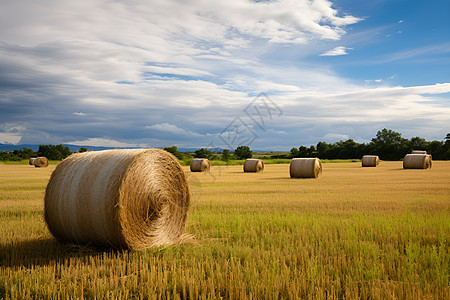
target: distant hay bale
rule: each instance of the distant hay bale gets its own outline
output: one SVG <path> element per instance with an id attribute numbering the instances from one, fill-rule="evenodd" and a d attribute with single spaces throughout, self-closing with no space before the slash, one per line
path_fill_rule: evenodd
<path id="1" fill-rule="evenodd" d="M 375 155 L 364 155 L 362 158 L 362 167 L 376 167 L 379 163 L 379 157 Z"/>
<path id="2" fill-rule="evenodd" d="M 45 157 L 38 157 L 34 158 L 30 158 L 29 161 L 29 165 L 34 165 L 36 167 L 48 167 L 49 163 L 48 159 Z"/>
<path id="3" fill-rule="evenodd" d="M 320 159 L 316 158 L 293 158 L 290 163 L 290 178 L 318 178 L 322 173 L 322 165 Z"/>
<path id="4" fill-rule="evenodd" d="M 245 163 L 244 164 L 244 172 L 260 172 L 264 170 L 264 163 L 262 160 L 258 159 L 246 159 Z"/>
<path id="5" fill-rule="evenodd" d="M 427 154 L 427 151 L 421 150 L 412 150 L 411 154 Z"/>
<path id="6" fill-rule="evenodd" d="M 406 169 L 427 169 L 432 167 L 432 159 L 430 155 L 424 154 L 408 154 L 404 157 L 403 164 L 403 168 Z"/>
<path id="7" fill-rule="evenodd" d="M 201 172 L 210 171 L 210 162 L 208 159 L 204 158 L 196 158 L 191 161 L 190 167 L 190 171 L 193 172 Z"/>
<path id="8" fill-rule="evenodd" d="M 169 152 L 159 149 L 126 149 L 85 152 L 74 154 L 58 164 L 47 185 L 44 203 L 45 220 L 50 231 L 58 241 L 82 244 L 90 244 L 105 247 L 140 249 L 156 246 L 180 243 L 186 237 L 184 233 L 190 199 L 189 188 L 184 172 L 177 159 Z"/>

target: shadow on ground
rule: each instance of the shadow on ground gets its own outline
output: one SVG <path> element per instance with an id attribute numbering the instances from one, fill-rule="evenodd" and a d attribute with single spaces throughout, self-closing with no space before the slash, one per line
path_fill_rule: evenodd
<path id="1" fill-rule="evenodd" d="M 104 255 L 105 253 L 116 254 L 121 252 L 119 250 L 103 249 L 87 246 L 81 246 L 70 244 L 64 244 L 60 243 L 54 239 L 50 238 L 46 239 L 41 239 L 22 241 L 5 245 L 0 245 L 0 267 L 21 267 L 30 268 L 37 265 L 41 266 L 50 265 L 56 263 L 66 263 L 73 258 L 77 259 L 90 258 Z"/>

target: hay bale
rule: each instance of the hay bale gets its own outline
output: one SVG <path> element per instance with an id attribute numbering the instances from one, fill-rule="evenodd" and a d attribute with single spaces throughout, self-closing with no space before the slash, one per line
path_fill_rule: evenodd
<path id="1" fill-rule="evenodd" d="M 48 167 L 49 163 L 48 159 L 45 157 L 39 157 L 35 158 L 30 158 L 29 161 L 29 165 L 34 165 L 36 167 Z"/>
<path id="2" fill-rule="evenodd" d="M 408 154 L 404 157 L 403 164 L 403 168 L 406 169 L 427 169 L 432 167 L 432 159 L 430 155 L 424 154 Z"/>
<path id="3" fill-rule="evenodd" d="M 154 246 L 167 245 L 179 243 L 185 238 L 184 231 L 190 199 L 189 188 L 184 172 L 177 159 L 169 152 L 159 149 L 126 149 L 85 152 L 74 154 L 58 164 L 47 185 L 44 203 L 45 220 L 50 231 L 58 241 L 119 248 L 142 249 Z"/>
<path id="4" fill-rule="evenodd" d="M 258 159 L 246 159 L 245 163 L 244 164 L 244 172 L 260 172 L 264 170 L 264 163 L 262 160 Z"/>
<path id="5" fill-rule="evenodd" d="M 421 150 L 412 150 L 411 154 L 427 154 L 427 151 Z"/>
<path id="6" fill-rule="evenodd" d="M 210 171 L 210 162 L 208 159 L 204 158 L 196 158 L 191 161 L 190 168 L 191 172 L 201 172 Z"/>
<path id="7" fill-rule="evenodd" d="M 322 165 L 320 159 L 316 158 L 293 158 L 290 163 L 290 178 L 318 178 L 322 173 Z"/>
<path id="8" fill-rule="evenodd" d="M 379 163 L 379 157 L 375 155 L 364 155 L 362 158 L 362 167 L 376 167 Z"/>

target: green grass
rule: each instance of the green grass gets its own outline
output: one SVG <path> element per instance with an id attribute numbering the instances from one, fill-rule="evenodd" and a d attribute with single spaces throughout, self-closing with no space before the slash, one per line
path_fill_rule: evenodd
<path id="1" fill-rule="evenodd" d="M 45 185 L 54 167 L 40 168 L 17 165 L 0 165 L 0 298 L 112 298 L 119 299 L 142 298 L 156 299 L 160 298 L 263 299 L 325 299 L 448 299 L 450 295 L 449 276 L 450 199 L 448 185 L 450 181 L 450 162 L 434 162 L 432 170 L 401 170 L 401 162 L 382 162 L 378 168 L 361 168 L 359 163 L 324 164 L 323 178 L 315 179 L 289 179 L 288 165 L 267 165 L 264 173 L 244 174 L 241 166 L 215 166 L 210 173 L 190 173 L 185 166 L 193 195 L 186 231 L 196 236 L 194 243 L 142 251 L 127 251 L 101 250 L 84 246 L 63 245 L 55 241 L 49 233 L 43 221 L 42 210 Z"/>
<path id="2" fill-rule="evenodd" d="M 22 160 L 18 161 L 0 161 L 0 164 L 9 165 L 29 165 L 29 160 Z M 57 160 L 49 160 L 49 164 L 51 165 L 55 165 L 59 163 L 61 161 Z"/>
<path id="3" fill-rule="evenodd" d="M 229 160 L 228 162 L 220 160 L 210 160 L 211 166 L 229 166 L 244 165 L 245 161 L 246 160 Z M 264 164 L 289 164 L 291 160 L 292 159 L 273 159 L 267 158 L 261 157 L 263 158 L 258 158 L 263 160 Z M 342 163 L 355 162 L 359 162 L 362 160 L 358 159 L 345 159 L 327 160 L 325 159 L 320 161 L 323 163 Z M 187 160 L 182 160 L 180 161 L 181 165 L 185 166 L 189 166 L 192 159 L 185 159 Z M 259 157 L 254 157 L 257 158 Z"/>

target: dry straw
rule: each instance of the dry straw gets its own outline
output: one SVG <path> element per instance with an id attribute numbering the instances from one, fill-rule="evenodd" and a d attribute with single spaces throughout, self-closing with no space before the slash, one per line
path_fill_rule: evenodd
<path id="1" fill-rule="evenodd" d="M 318 178 L 322 173 L 322 165 L 320 159 L 316 158 L 292 158 L 290 165 L 290 178 Z"/>
<path id="2" fill-rule="evenodd" d="M 244 169 L 244 172 L 260 172 L 264 170 L 264 163 L 262 160 L 258 159 L 246 159 L 243 169 Z"/>
<path id="3" fill-rule="evenodd" d="M 364 155 L 362 158 L 362 167 L 376 167 L 379 163 L 379 157 L 375 155 Z"/>
<path id="4" fill-rule="evenodd" d="M 210 169 L 210 162 L 208 159 L 204 158 L 196 158 L 191 161 L 190 168 L 191 172 L 202 172 L 209 171 Z"/>
<path id="5" fill-rule="evenodd" d="M 142 249 L 154 246 L 175 244 L 183 241 L 188 208 L 190 203 L 189 187 L 183 170 L 176 158 L 168 152 L 160 149 L 128 149 L 124 150 L 111 150 L 87 152 L 74 154 L 58 164 L 47 185 L 45 197 L 45 220 L 50 231 L 59 241 L 119 248 Z"/>
<path id="6" fill-rule="evenodd" d="M 36 167 L 48 167 L 49 163 L 48 159 L 45 157 L 38 157 L 34 158 L 30 158 L 29 161 L 29 165 L 34 165 Z"/>
<path id="7" fill-rule="evenodd" d="M 412 150 L 411 154 L 427 154 L 427 151 L 423 150 Z"/>
<path id="8" fill-rule="evenodd" d="M 403 164 L 403 168 L 406 169 L 427 169 L 432 167 L 432 159 L 430 155 L 424 154 L 408 154 L 404 157 Z"/>

